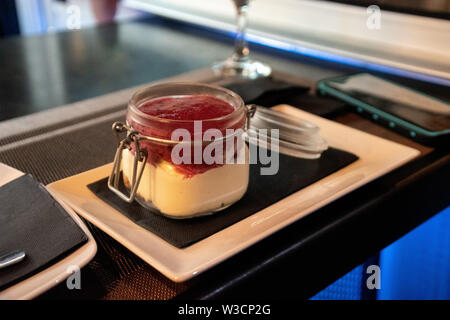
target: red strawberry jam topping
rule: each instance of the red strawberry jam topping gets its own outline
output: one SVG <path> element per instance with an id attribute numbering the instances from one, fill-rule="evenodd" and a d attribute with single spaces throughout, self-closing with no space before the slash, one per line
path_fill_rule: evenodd
<path id="1" fill-rule="evenodd" d="M 225 130 L 242 128 L 245 120 L 245 115 L 243 114 L 237 119 L 226 117 L 235 111 L 234 107 L 225 101 L 215 97 L 206 95 L 189 95 L 187 96 L 174 96 L 157 98 L 145 102 L 137 107 L 140 111 L 148 115 L 158 118 L 151 125 L 145 125 L 129 120 L 133 129 L 144 135 L 167 139 L 171 139 L 171 135 L 174 130 L 180 128 L 186 129 L 190 132 L 193 140 L 194 126 L 194 120 L 202 120 L 202 133 L 211 128 L 218 129 L 225 135 Z M 172 147 L 168 145 L 157 144 L 144 140 L 140 140 L 140 146 L 148 151 L 148 162 L 155 165 L 162 159 L 171 162 L 171 155 Z M 197 174 L 202 173 L 210 169 L 221 166 L 221 164 L 193 164 L 192 160 L 190 164 L 184 164 L 174 165 L 177 171 L 185 175 L 185 177 L 191 177 Z"/>
<path id="2" fill-rule="evenodd" d="M 167 97 L 157 98 L 144 103 L 139 108 L 139 110 L 147 114 L 161 118 L 175 120 L 205 120 L 219 118 L 228 115 L 234 111 L 234 107 L 228 103 L 218 98 L 206 95 L 189 95 L 191 96 Z"/>

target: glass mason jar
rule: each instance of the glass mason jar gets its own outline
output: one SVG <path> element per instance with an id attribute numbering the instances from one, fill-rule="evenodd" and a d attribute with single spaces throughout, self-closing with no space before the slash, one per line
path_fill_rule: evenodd
<path id="1" fill-rule="evenodd" d="M 126 124 L 114 123 L 113 129 L 119 137 L 119 132 L 127 132 L 126 137 L 119 143 L 112 171 L 108 181 L 108 187 L 122 199 L 130 203 L 135 200 L 144 207 L 172 218 L 187 218 L 210 214 L 224 209 L 242 198 L 248 187 L 249 173 L 248 151 L 243 136 L 254 110 L 254 106 L 245 106 L 241 98 L 232 91 L 216 86 L 197 83 L 167 83 L 149 86 L 136 92 L 129 101 Z M 143 105 L 154 99 L 189 96 L 193 95 L 210 96 L 226 102 L 233 107 L 233 111 L 223 116 L 197 121 L 188 119 L 176 120 L 151 115 L 140 110 Z"/>

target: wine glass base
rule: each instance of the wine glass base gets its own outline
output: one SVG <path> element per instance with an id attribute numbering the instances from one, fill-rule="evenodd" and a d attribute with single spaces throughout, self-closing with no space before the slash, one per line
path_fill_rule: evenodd
<path id="1" fill-rule="evenodd" d="M 243 61 L 237 61 L 231 58 L 224 61 L 214 64 L 212 68 L 215 72 L 225 77 L 239 77 L 249 79 L 254 79 L 262 77 L 268 77 L 271 73 L 271 67 L 263 63 L 256 61 L 249 60 Z"/>

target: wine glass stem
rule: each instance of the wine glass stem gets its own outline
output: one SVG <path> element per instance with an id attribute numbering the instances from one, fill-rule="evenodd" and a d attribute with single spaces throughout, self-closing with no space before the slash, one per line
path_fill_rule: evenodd
<path id="1" fill-rule="evenodd" d="M 237 12 L 237 33 L 235 41 L 235 51 L 233 57 L 234 60 L 238 62 L 243 62 L 248 59 L 249 51 L 248 45 L 246 39 L 246 31 L 248 20 L 248 15 L 247 17 L 248 9 L 248 5 L 241 6 L 236 6 Z"/>

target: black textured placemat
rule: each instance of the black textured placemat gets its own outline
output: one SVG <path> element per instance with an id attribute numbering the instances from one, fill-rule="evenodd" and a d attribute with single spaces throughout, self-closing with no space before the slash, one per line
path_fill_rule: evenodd
<path id="1" fill-rule="evenodd" d="M 55 201 L 45 188 L 30 175 L 24 175 L 1 187 L 0 192 L 0 256 L 15 250 L 25 251 L 26 258 L 18 264 L 0 270 L 0 291 L 44 269 L 59 259 L 64 257 L 83 244 L 89 239 L 59 203 Z"/>
<path id="2" fill-rule="evenodd" d="M 310 87 L 299 85 L 269 77 L 252 80 L 242 80 L 229 84 L 225 84 L 224 86 L 240 95 L 246 104 L 255 104 L 267 107 L 271 107 L 280 104 L 288 104 L 314 114 L 324 117 L 330 117 L 344 110 L 348 103 L 329 97 L 324 97 L 311 94 Z"/>
<path id="3" fill-rule="evenodd" d="M 357 160 L 356 155 L 337 149 L 331 148 L 322 154 L 321 159 L 311 160 L 297 158 L 280 154 L 279 169 L 277 175 L 260 175 L 260 165 L 250 165 L 250 182 L 247 192 L 242 199 L 228 208 L 213 215 L 190 219 L 178 220 L 168 218 L 145 209 L 136 202 L 129 204 L 123 201 L 108 189 L 106 178 L 89 185 L 88 188 L 101 199 L 142 227 L 152 232 L 176 247 L 182 248 L 190 245 L 215 233 L 267 207 L 277 202 L 295 192 L 323 178 Z"/>

